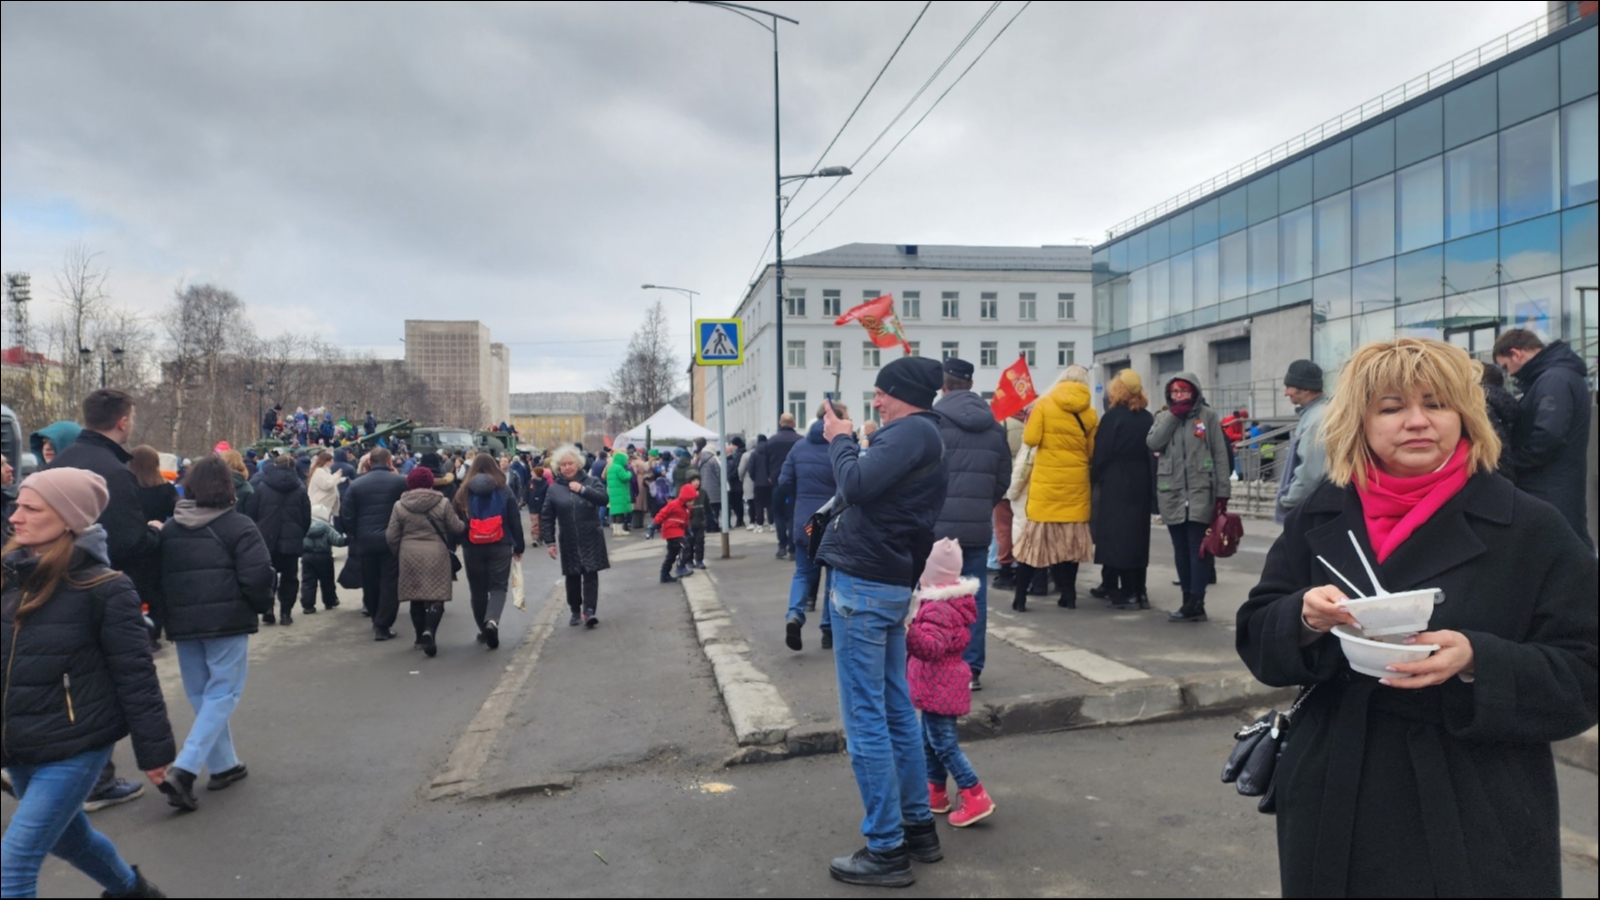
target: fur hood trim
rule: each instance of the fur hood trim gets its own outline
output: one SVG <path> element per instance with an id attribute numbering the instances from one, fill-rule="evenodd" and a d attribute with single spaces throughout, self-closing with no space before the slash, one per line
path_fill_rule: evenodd
<path id="1" fill-rule="evenodd" d="M 975 578 L 969 577 L 962 577 L 957 583 L 937 588 L 918 588 L 915 595 L 917 599 L 924 601 L 935 600 L 950 600 L 966 596 L 976 596 L 980 585 L 979 581 Z"/>

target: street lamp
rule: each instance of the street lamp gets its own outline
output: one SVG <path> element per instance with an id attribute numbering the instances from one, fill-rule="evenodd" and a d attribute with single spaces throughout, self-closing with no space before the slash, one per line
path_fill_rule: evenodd
<path id="1" fill-rule="evenodd" d="M 690 335 L 690 352 L 689 361 L 692 370 L 696 356 L 696 336 L 694 332 L 694 318 L 693 307 L 694 299 L 699 292 L 683 288 L 650 284 L 643 284 L 640 289 L 647 290 L 662 290 L 678 292 L 687 296 L 689 300 Z M 689 392 L 690 398 L 689 416 L 692 421 L 694 417 L 694 388 L 692 375 Z"/>
<path id="2" fill-rule="evenodd" d="M 107 388 L 107 368 L 105 355 L 100 356 L 99 388 L 103 390 Z M 93 361 L 94 351 L 89 347 L 80 347 L 80 359 L 83 365 L 86 366 Z M 110 350 L 120 374 L 120 369 L 125 351 L 122 347 L 115 347 Z"/>
<path id="3" fill-rule="evenodd" d="M 247 381 L 245 388 L 247 395 L 253 393 L 257 396 L 258 404 L 256 420 L 258 429 L 264 415 L 263 399 L 266 394 L 272 392 L 276 386 L 275 379 L 268 379 L 263 387 L 258 387 L 252 379 Z"/>

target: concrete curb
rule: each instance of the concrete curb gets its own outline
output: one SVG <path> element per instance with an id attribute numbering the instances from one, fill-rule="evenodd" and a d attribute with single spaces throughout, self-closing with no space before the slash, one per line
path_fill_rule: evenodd
<path id="1" fill-rule="evenodd" d="M 695 626 L 698 641 L 713 670 L 714 678 L 733 726 L 737 743 L 742 747 L 783 745 L 798 723 L 791 709 L 767 676 L 754 665 L 750 647 L 743 639 L 728 612 L 721 602 L 706 570 L 699 570 L 696 574 L 681 581 Z"/>
<path id="2" fill-rule="evenodd" d="M 1554 750 L 1557 758 L 1567 764 L 1592 773 L 1597 773 L 1597 764 L 1600 764 L 1600 750 L 1597 750 L 1597 733 L 1600 733 L 1600 727 L 1592 727 L 1587 731 L 1577 737 L 1554 743 Z"/>

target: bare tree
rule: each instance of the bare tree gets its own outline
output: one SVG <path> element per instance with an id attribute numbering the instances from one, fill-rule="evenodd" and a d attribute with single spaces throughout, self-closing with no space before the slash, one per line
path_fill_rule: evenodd
<path id="1" fill-rule="evenodd" d="M 72 375 L 70 394 L 84 394 L 88 389 L 85 374 L 86 360 L 80 350 L 87 348 L 87 332 L 91 324 L 103 311 L 109 296 L 104 289 L 108 273 L 98 261 L 100 253 L 91 251 L 80 241 L 70 245 L 64 254 L 62 264 L 55 274 L 56 292 L 65 306 L 66 332 L 71 338 L 71 345 L 61 358 L 70 368 Z"/>
<path id="2" fill-rule="evenodd" d="M 617 415 L 631 427 L 669 403 L 678 392 L 680 366 L 673 351 L 663 304 L 658 300 L 649 310 L 644 321 L 632 337 L 624 360 L 610 375 L 609 386 Z"/>
<path id="3" fill-rule="evenodd" d="M 253 331 L 244 315 L 244 304 L 232 292 L 209 284 L 189 286 L 176 291 L 173 302 L 161 319 L 172 345 L 172 356 L 169 362 L 169 374 L 175 390 L 175 406 L 171 421 L 171 443 L 179 447 L 189 403 L 197 389 L 205 406 L 204 436 L 214 435 L 218 403 L 226 386 L 218 381 L 224 355 L 236 348 L 249 345 L 253 339 Z M 190 383 L 197 379 L 202 380 L 198 387 Z"/>

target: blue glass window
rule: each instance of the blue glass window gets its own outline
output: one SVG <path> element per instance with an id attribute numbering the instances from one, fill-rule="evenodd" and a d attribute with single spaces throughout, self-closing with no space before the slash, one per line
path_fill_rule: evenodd
<path id="1" fill-rule="evenodd" d="M 1314 209 L 1315 229 L 1315 273 L 1321 275 L 1350 267 L 1350 196 L 1348 191 L 1316 202 Z"/>
<path id="2" fill-rule="evenodd" d="M 1272 172 L 1256 178 L 1247 184 L 1248 224 L 1255 225 L 1275 216 L 1278 211 L 1278 172 Z"/>
<path id="3" fill-rule="evenodd" d="M 1194 246 L 1193 233 L 1194 216 L 1192 210 L 1175 215 L 1169 222 L 1170 230 L 1170 248 L 1172 253 L 1176 254 L 1190 249 Z"/>
<path id="4" fill-rule="evenodd" d="M 1276 221 L 1268 221 L 1251 227 L 1248 231 L 1249 255 L 1249 289 L 1252 294 L 1278 286 L 1278 230 Z"/>
<path id="5" fill-rule="evenodd" d="M 1600 233 L 1597 229 L 1597 204 L 1591 204 L 1566 210 L 1562 215 L 1562 268 L 1573 269 L 1597 264 L 1597 258 L 1600 254 Z"/>
<path id="6" fill-rule="evenodd" d="M 1312 281 L 1306 280 L 1278 288 L 1278 304 L 1280 308 L 1310 301 L 1312 297 Z"/>
<path id="7" fill-rule="evenodd" d="M 1394 120 L 1387 120 L 1358 133 L 1352 138 L 1352 182 L 1358 185 L 1394 170 Z"/>
<path id="8" fill-rule="evenodd" d="M 1395 149 L 1397 166 L 1404 166 L 1440 153 L 1443 147 L 1443 99 L 1437 98 L 1417 108 L 1406 112 L 1396 118 Z"/>
<path id="9" fill-rule="evenodd" d="M 1391 258 L 1352 270 L 1352 299 L 1355 313 L 1360 314 L 1370 312 L 1376 309 L 1393 307 L 1395 298 L 1394 285 L 1394 262 Z"/>
<path id="10" fill-rule="evenodd" d="M 1403 304 L 1442 296 L 1444 292 L 1442 284 L 1444 255 L 1443 245 L 1434 246 L 1397 257 L 1395 261 L 1395 291 L 1398 302 Z"/>
<path id="11" fill-rule="evenodd" d="M 1354 346 L 1358 347 L 1368 343 L 1393 340 L 1394 334 L 1394 314 L 1392 310 L 1381 310 L 1352 318 Z"/>
<path id="12" fill-rule="evenodd" d="M 1315 199 L 1320 199 L 1350 188 L 1351 162 L 1351 142 L 1347 139 L 1318 151 L 1314 155 L 1313 159 Z"/>
<path id="13" fill-rule="evenodd" d="M 1290 284 L 1310 278 L 1313 273 L 1313 258 L 1314 252 L 1312 207 L 1306 206 L 1281 215 L 1279 222 L 1280 282 Z"/>
<path id="14" fill-rule="evenodd" d="M 1349 356 L 1352 350 L 1351 341 L 1352 327 L 1350 319 L 1342 318 L 1335 320 L 1313 323 L 1313 361 L 1317 363 L 1327 372 L 1335 371 Z"/>
<path id="15" fill-rule="evenodd" d="M 1109 252 L 1108 248 L 1103 247 L 1093 252 L 1092 257 L 1092 269 L 1096 283 L 1106 280 L 1109 276 Z"/>
<path id="16" fill-rule="evenodd" d="M 1499 122 L 1502 129 L 1556 108 L 1559 103 L 1559 47 L 1551 47 L 1507 66 L 1499 71 Z"/>
<path id="17" fill-rule="evenodd" d="M 1129 295 L 1129 276 L 1124 276 L 1111 281 L 1112 325 L 1112 331 L 1118 331 L 1129 327 L 1130 308 Z"/>
<path id="18" fill-rule="evenodd" d="M 1439 155 L 1396 172 L 1398 250 L 1403 252 L 1439 243 L 1443 240 L 1443 159 Z"/>
<path id="19" fill-rule="evenodd" d="M 1219 236 L 1218 225 L 1218 201 L 1214 198 L 1195 207 L 1193 211 L 1194 223 L 1194 246 L 1198 246 L 1214 240 Z"/>
<path id="20" fill-rule="evenodd" d="M 1128 266 L 1130 271 L 1138 270 L 1148 264 L 1147 247 L 1147 233 L 1142 230 L 1129 235 L 1127 240 L 1128 248 Z"/>
<path id="21" fill-rule="evenodd" d="M 1600 109 L 1600 97 L 1593 96 L 1565 108 L 1562 112 L 1563 152 L 1563 205 L 1572 206 L 1597 199 L 1597 175 L 1600 171 L 1600 137 L 1597 133 L 1597 114 Z"/>
<path id="22" fill-rule="evenodd" d="M 1151 321 L 1160 321 L 1167 318 L 1171 313 L 1170 294 L 1170 269 L 1168 261 L 1164 260 L 1147 267 L 1150 316 Z"/>
<path id="23" fill-rule="evenodd" d="M 1312 202 L 1312 172 L 1313 158 L 1306 157 L 1281 169 L 1278 174 L 1278 189 L 1279 211 L 1287 211 L 1295 209 Z"/>
<path id="24" fill-rule="evenodd" d="M 1497 79 L 1492 73 L 1446 93 L 1444 97 L 1444 126 L 1445 148 L 1452 148 L 1492 133 L 1497 129 Z"/>
<path id="25" fill-rule="evenodd" d="M 1109 249 L 1110 266 L 1112 273 L 1119 275 L 1128 271 L 1127 258 L 1127 242 L 1123 240 L 1112 244 Z"/>
<path id="26" fill-rule="evenodd" d="M 1109 332 L 1112 320 L 1111 307 L 1111 287 L 1109 283 L 1094 285 L 1094 332 L 1097 336 Z"/>
<path id="27" fill-rule="evenodd" d="M 1350 269 L 1317 278 L 1313 284 L 1313 315 L 1329 319 L 1344 317 L 1350 315 L 1352 310 L 1351 277 Z"/>
<path id="28" fill-rule="evenodd" d="M 1500 233 L 1500 255 L 1503 282 L 1518 281 L 1557 272 L 1561 269 L 1562 243 L 1560 215 L 1550 215 L 1501 228 Z"/>
<path id="29" fill-rule="evenodd" d="M 1546 341 L 1554 339 L 1553 324 L 1559 320 L 1560 308 L 1561 276 L 1559 274 L 1510 284 L 1502 284 L 1500 291 L 1502 321 L 1507 328 L 1523 328 L 1534 332 Z"/>
<path id="30" fill-rule="evenodd" d="M 1497 324 L 1499 320 L 1499 290 L 1493 286 L 1485 289 L 1470 292 L 1447 298 L 1445 302 L 1445 314 L 1448 328 L 1466 330 L 1484 326 Z"/>
<path id="31" fill-rule="evenodd" d="M 1250 314 L 1254 314 L 1274 310 L 1278 305 L 1278 291 L 1274 289 L 1250 295 L 1248 299 L 1247 310 Z"/>
<path id="32" fill-rule="evenodd" d="M 1220 281 L 1219 258 L 1219 243 L 1215 240 L 1194 249 L 1194 261 L 1195 309 L 1201 309 L 1214 306 L 1220 301 L 1219 290 Z"/>
<path id="33" fill-rule="evenodd" d="M 1234 300 L 1224 302 L 1219 308 L 1219 321 L 1226 321 L 1243 317 L 1249 313 L 1246 298 L 1242 297 Z"/>
<path id="34" fill-rule="evenodd" d="M 1169 252 L 1169 232 L 1168 223 L 1164 221 L 1148 227 L 1146 232 L 1147 252 L 1147 260 L 1152 263 L 1168 258 Z"/>
<path id="35" fill-rule="evenodd" d="M 1454 238 L 1476 233 L 1494 227 L 1498 220 L 1498 198 L 1497 139 L 1491 136 L 1450 151 L 1445 156 L 1447 186 L 1446 191 L 1446 237 Z"/>
<path id="36" fill-rule="evenodd" d="M 1146 324 L 1150 321 L 1149 313 L 1148 274 L 1148 269 L 1137 269 L 1129 274 L 1129 289 L 1130 325 L 1136 327 Z"/>
<path id="37" fill-rule="evenodd" d="M 1193 250 L 1173 255 L 1170 261 L 1171 267 L 1171 310 L 1173 314 L 1181 314 L 1191 312 L 1195 307 L 1194 272 L 1194 255 Z"/>
<path id="38" fill-rule="evenodd" d="M 1445 245 L 1445 273 L 1447 294 L 1470 292 L 1498 284 L 1498 268 L 1499 256 L 1498 231 L 1490 231 L 1450 242 Z"/>
<path id="39" fill-rule="evenodd" d="M 1438 339 L 1442 336 L 1444 321 L 1444 302 L 1438 299 L 1396 307 L 1396 337 L 1412 337 Z"/>
<path id="40" fill-rule="evenodd" d="M 1358 265 L 1394 255 L 1394 199 L 1393 176 L 1385 176 L 1354 188 L 1351 193 L 1353 263 Z"/>
<path id="41" fill-rule="evenodd" d="M 1219 244 L 1221 299 L 1227 301 L 1244 296 L 1248 291 L 1248 265 L 1247 238 L 1245 233 L 1237 232 L 1220 239 Z"/>
<path id="42" fill-rule="evenodd" d="M 1219 210 L 1219 234 L 1226 235 L 1244 228 L 1247 222 L 1247 196 L 1245 186 L 1240 186 L 1221 196 Z"/>
<path id="43" fill-rule="evenodd" d="M 1597 68 L 1597 29 L 1590 28 L 1562 42 L 1560 46 L 1561 60 L 1561 103 L 1567 103 L 1595 93 L 1600 82 L 1600 72 Z"/>
<path id="44" fill-rule="evenodd" d="M 1500 132 L 1500 220 L 1503 225 L 1557 210 L 1559 204 L 1561 169 L 1559 162 L 1558 116 L 1552 113 Z"/>

